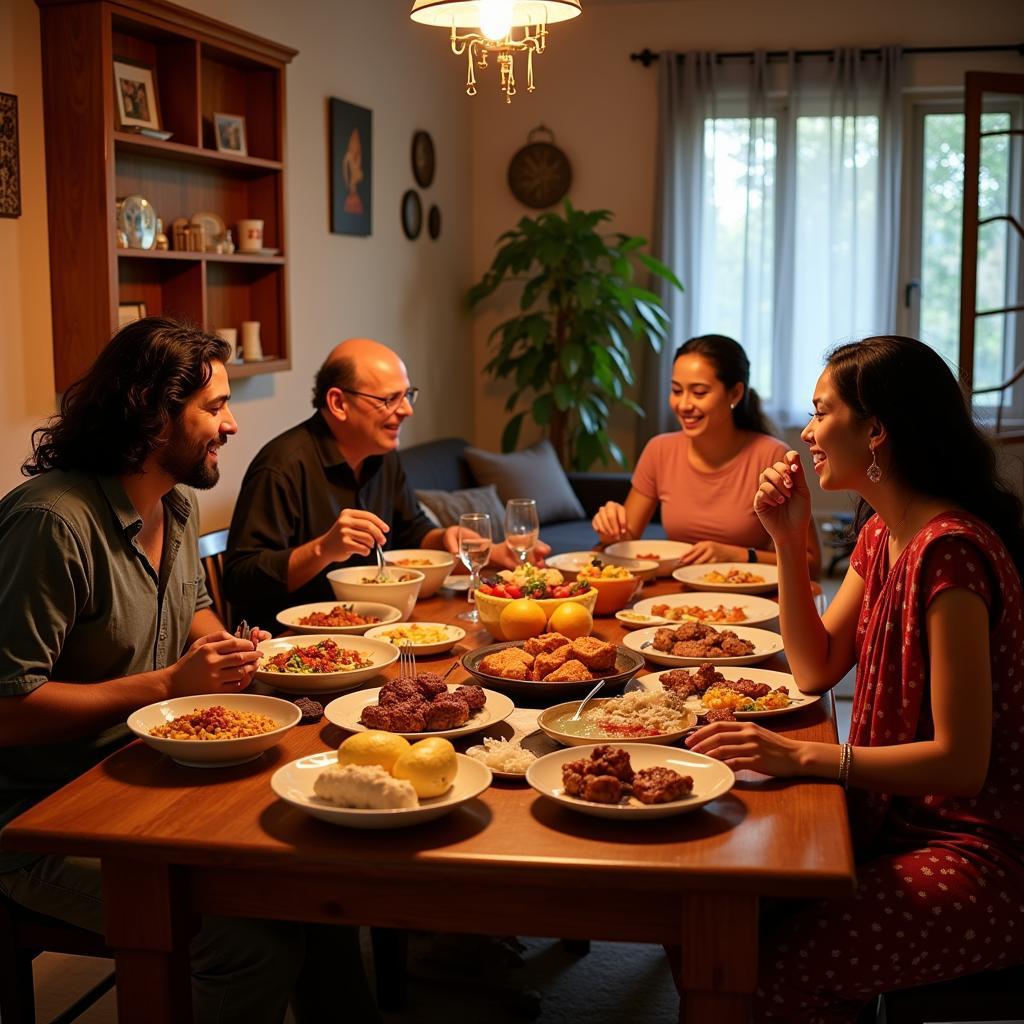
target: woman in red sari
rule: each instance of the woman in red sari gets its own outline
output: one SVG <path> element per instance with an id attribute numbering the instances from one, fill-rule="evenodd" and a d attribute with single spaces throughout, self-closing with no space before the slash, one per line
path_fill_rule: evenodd
<path id="1" fill-rule="evenodd" d="M 815 612 L 804 551 L 811 499 L 796 451 L 763 472 L 754 507 L 778 550 L 781 629 L 799 689 L 824 694 L 856 663 L 857 677 L 849 744 L 797 742 L 748 722 L 710 724 L 687 739 L 690 748 L 769 775 L 830 777 L 846 783 L 859 867 L 855 899 L 785 907 L 763 934 L 758 1021 L 851 1022 L 861 1007 L 880 993 L 1024 961 L 1024 598 L 1024 530 L 1021 501 L 999 481 L 992 449 L 974 425 L 958 385 L 937 353 L 911 338 L 875 337 L 834 350 L 817 384 L 812 419 L 803 432 L 822 489 L 856 491 L 874 514 L 862 525 L 846 578 L 822 619 Z"/>

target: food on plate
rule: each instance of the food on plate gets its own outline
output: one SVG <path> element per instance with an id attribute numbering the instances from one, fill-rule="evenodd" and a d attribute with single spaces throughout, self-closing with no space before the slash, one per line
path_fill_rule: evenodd
<path id="1" fill-rule="evenodd" d="M 446 739 L 435 737 L 415 743 L 397 759 L 392 769 L 392 773 L 396 779 L 408 780 L 420 798 L 440 796 L 450 788 L 458 772 L 458 762 L 454 747 Z"/>
<path id="2" fill-rule="evenodd" d="M 708 710 L 708 721 L 734 719 L 711 714 L 717 711 L 742 712 L 776 710 L 789 706 L 792 702 L 787 686 L 780 686 L 773 690 L 768 684 L 756 682 L 749 679 L 728 680 L 709 663 L 705 663 L 692 673 L 679 669 L 660 674 L 659 680 L 663 688 L 684 697 L 698 697 L 703 707 Z"/>
<path id="3" fill-rule="evenodd" d="M 687 622 L 675 628 L 664 627 L 657 630 L 651 645 L 658 651 L 680 657 L 731 657 L 744 656 L 754 652 L 754 645 L 751 641 L 739 638 L 735 632 L 728 630 L 718 630 L 711 626 L 696 622 Z"/>
<path id="4" fill-rule="evenodd" d="M 378 730 L 372 730 L 351 735 L 342 742 L 338 749 L 338 764 L 378 765 L 390 772 L 396 760 L 412 746 L 405 738 L 389 732 Z"/>
<path id="5" fill-rule="evenodd" d="M 740 606 L 727 607 L 721 604 L 714 608 L 706 608 L 694 605 L 681 605 L 655 604 L 651 609 L 652 615 L 675 621 L 693 621 L 719 623 L 723 622 L 738 623 L 746 621 L 747 617 L 744 609 Z"/>
<path id="6" fill-rule="evenodd" d="M 593 615 L 589 609 L 576 602 L 567 602 L 555 608 L 549 618 L 547 628 L 572 639 L 589 636 L 593 629 Z"/>
<path id="7" fill-rule="evenodd" d="M 261 735 L 279 728 L 282 724 L 264 715 L 230 710 L 220 705 L 214 705 L 204 708 L 195 708 L 192 712 L 178 716 L 150 730 L 152 736 L 167 739 L 197 741 L 234 739 Z"/>
<path id="8" fill-rule="evenodd" d="M 500 738 L 484 737 L 482 746 L 473 748 L 466 752 L 473 758 L 480 761 L 495 771 L 511 774 L 524 774 L 529 767 L 537 758 L 535 754 L 523 748 L 518 740 L 511 740 Z"/>
<path id="9" fill-rule="evenodd" d="M 450 635 L 446 626 L 427 626 L 416 624 L 411 624 L 374 634 L 379 638 L 383 638 L 395 645 L 426 645 L 442 643 L 450 639 Z"/>
<path id="10" fill-rule="evenodd" d="M 395 778 L 384 767 L 374 764 L 332 764 L 322 771 L 314 781 L 314 795 L 342 807 L 369 809 L 392 809 L 417 807 L 419 802 L 416 790 L 409 781 Z"/>
<path id="11" fill-rule="evenodd" d="M 260 666 L 261 671 L 294 674 L 312 674 L 345 672 L 373 666 L 372 658 L 357 650 L 341 647 L 333 640 L 327 639 L 312 645 L 304 646 L 296 645 L 276 655 L 264 659 Z"/>
<path id="12" fill-rule="evenodd" d="M 407 678 L 390 681 L 380 688 L 377 704 L 368 704 L 361 712 L 360 722 L 370 729 L 393 733 L 413 733 L 454 729 L 464 725 L 486 705 L 486 695 L 481 687 L 475 684 L 460 685 L 451 691 L 436 673 L 420 673 L 413 681 Z"/>
<path id="13" fill-rule="evenodd" d="M 708 711 L 705 716 L 707 723 L 712 723 L 718 721 L 728 721 L 732 722 L 737 720 L 734 713 L 731 709 L 721 708 Z"/>
<path id="14" fill-rule="evenodd" d="M 633 577 L 632 573 L 623 567 L 602 562 L 600 559 L 596 558 L 588 565 L 580 568 L 577 572 L 577 578 L 582 577 L 590 579 L 629 579 Z"/>
<path id="15" fill-rule="evenodd" d="M 765 577 L 748 571 L 732 568 L 723 574 L 717 570 L 713 570 L 705 574 L 702 578 L 702 582 L 721 584 L 756 584 L 765 582 Z"/>
<path id="16" fill-rule="evenodd" d="M 410 568 L 430 567 L 436 564 L 428 559 L 406 558 L 398 559 L 390 560 L 389 564 Z"/>
<path id="17" fill-rule="evenodd" d="M 507 679 L 516 680 L 526 680 L 530 678 L 534 658 L 521 650 L 513 647 L 508 647 L 487 655 L 480 661 L 479 669 L 482 673 Z"/>
<path id="18" fill-rule="evenodd" d="M 645 614 L 632 611 L 620 611 L 618 617 L 624 619 L 630 622 L 641 623 L 649 623 L 657 620 L 658 616 Z M 657 606 L 661 608 L 666 606 Z"/>
<path id="19" fill-rule="evenodd" d="M 362 578 L 359 582 L 363 584 L 380 584 L 401 583 L 408 582 L 416 578 L 413 574 L 389 573 L 386 579 L 378 579 L 376 575 Z"/>
<path id="20" fill-rule="evenodd" d="M 507 640 L 522 640 L 543 633 L 547 625 L 547 616 L 544 610 L 535 600 L 528 598 L 519 598 L 513 600 L 501 610 L 499 621 L 500 628 Z"/>
<path id="21" fill-rule="evenodd" d="M 594 739 L 652 737 L 685 730 L 694 720 L 693 712 L 687 709 L 684 697 L 669 690 L 661 691 L 634 691 L 619 697 L 604 700 L 587 708 L 578 720 L 573 721 L 571 712 L 551 723 L 555 730 L 569 734 Z"/>
<path id="22" fill-rule="evenodd" d="M 484 595 L 508 599 L 531 598 L 536 600 L 567 597 L 587 592 L 591 586 L 585 579 L 567 583 L 561 573 L 554 569 L 540 569 L 528 563 L 513 570 L 502 570 L 496 577 L 485 580 L 479 589 Z"/>
<path id="23" fill-rule="evenodd" d="M 630 556 L 638 560 L 645 560 L 660 561 L 662 557 L 659 553 L 644 553 L 642 554 L 637 554 Z"/>
<path id="24" fill-rule="evenodd" d="M 335 606 L 327 612 L 313 612 L 298 619 L 298 625 L 324 627 L 337 627 L 371 625 L 382 622 L 380 617 L 371 615 L 364 616 L 354 613 L 352 605 L 339 605 Z"/>
<path id="25" fill-rule="evenodd" d="M 307 697 L 301 697 L 294 700 L 295 705 L 299 708 L 302 716 L 300 722 L 302 724 L 307 724 L 319 722 L 323 715 L 323 706 L 318 702 Z"/>
<path id="26" fill-rule="evenodd" d="M 631 765 L 629 754 L 620 748 L 604 745 L 593 748 L 589 757 L 567 762 L 562 767 L 564 793 L 589 801 L 606 804 L 635 803 L 647 804 L 666 803 L 689 795 L 692 791 L 693 779 L 668 768 L 658 766 L 634 772 Z"/>
<path id="27" fill-rule="evenodd" d="M 487 655 L 479 662 L 478 670 L 485 674 L 518 681 L 569 682 L 585 681 L 615 672 L 617 649 L 614 645 L 589 636 L 573 639 L 558 633 L 546 633 L 527 640 L 522 648 L 510 646 Z"/>

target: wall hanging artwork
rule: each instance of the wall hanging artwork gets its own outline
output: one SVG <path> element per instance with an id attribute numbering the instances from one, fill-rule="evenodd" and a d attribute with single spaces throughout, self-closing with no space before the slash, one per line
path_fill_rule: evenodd
<path id="1" fill-rule="evenodd" d="M 372 228 L 372 111 L 332 97 L 329 102 L 331 178 L 331 229 L 332 233 L 369 236 Z"/>
<path id="2" fill-rule="evenodd" d="M 17 218 L 21 214 L 17 96 L 0 92 L 0 217 Z"/>

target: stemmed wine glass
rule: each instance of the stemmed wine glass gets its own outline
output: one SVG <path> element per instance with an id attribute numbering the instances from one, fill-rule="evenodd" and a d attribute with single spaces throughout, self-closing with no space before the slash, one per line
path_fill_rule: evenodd
<path id="1" fill-rule="evenodd" d="M 490 515 L 473 512 L 460 515 L 458 527 L 459 551 L 460 559 L 471 574 L 468 595 L 470 609 L 458 615 L 458 619 L 476 623 L 480 620 L 475 604 L 475 591 L 480 585 L 479 571 L 489 560 L 492 543 L 492 529 Z"/>
<path id="2" fill-rule="evenodd" d="M 539 521 L 535 499 L 516 498 L 508 500 L 505 516 L 505 538 L 510 548 L 516 552 L 521 564 L 525 564 L 539 537 Z"/>

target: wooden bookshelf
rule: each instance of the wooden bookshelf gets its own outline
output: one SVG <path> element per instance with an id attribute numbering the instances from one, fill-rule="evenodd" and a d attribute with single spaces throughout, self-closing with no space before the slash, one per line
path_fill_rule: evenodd
<path id="1" fill-rule="evenodd" d="M 265 361 L 229 367 L 234 378 L 290 369 L 285 238 L 285 71 L 297 51 L 162 0 L 35 0 L 40 8 L 56 391 L 62 391 L 86 370 L 117 326 L 118 304 L 144 302 L 148 313 L 182 316 L 213 330 L 259 319 Z M 281 255 L 118 249 L 116 241 L 116 200 L 132 193 L 146 196 L 172 238 L 171 222 L 201 212 L 217 213 L 234 232 L 241 218 L 264 219 L 264 246 L 281 250 Z M 165 141 L 118 129 L 112 64 L 120 58 L 154 69 L 162 127 L 174 134 Z M 213 131 L 213 112 L 242 115 L 246 118 L 247 155 L 217 152 Z"/>

